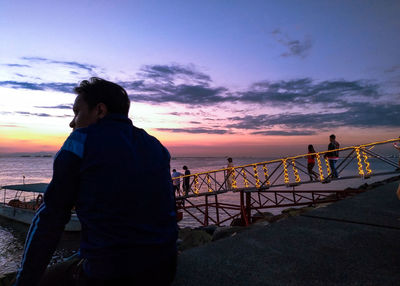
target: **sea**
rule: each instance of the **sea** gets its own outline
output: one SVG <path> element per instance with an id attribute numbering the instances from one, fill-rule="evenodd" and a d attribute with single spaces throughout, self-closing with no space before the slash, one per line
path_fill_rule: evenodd
<path id="1" fill-rule="evenodd" d="M 50 182 L 52 174 L 53 155 L 44 155 L 30 155 L 0 156 L 0 186 L 28 183 Z M 0 275 L 6 273 L 16 271 L 22 255 L 23 250 L 24 238 L 14 230 L 6 226 L 0 224 Z M 185 173 L 182 169 L 184 165 L 188 166 L 192 174 L 202 172 L 218 169 L 225 168 L 227 163 L 227 157 L 173 157 L 171 161 L 171 170 L 175 168 L 178 172 Z M 394 175 L 390 175 L 374 176 L 368 179 L 357 178 L 345 180 L 333 181 L 329 184 L 309 184 L 295 188 L 302 189 L 314 190 L 329 189 L 342 190 L 348 187 L 357 187 L 365 183 L 369 184 L 373 182 L 383 180 Z M 241 157 L 239 158 L 233 158 L 234 165 L 237 166 L 267 161 L 275 158 L 267 157 Z M 371 167 L 374 173 L 390 172 L 396 169 L 391 165 L 389 165 L 377 159 L 370 159 Z M 184 216 L 183 220 L 179 222 L 180 227 L 191 227 L 198 226 L 197 222 L 190 216 Z M 226 203 L 237 203 L 238 195 L 233 193 L 227 193 L 221 198 Z M 347 171 L 344 170 L 341 176 L 350 176 L 357 172 L 355 165 Z M 269 211 L 275 214 L 280 213 L 283 209 L 273 209 Z M 397 163 L 398 158 L 391 158 L 390 161 Z"/>

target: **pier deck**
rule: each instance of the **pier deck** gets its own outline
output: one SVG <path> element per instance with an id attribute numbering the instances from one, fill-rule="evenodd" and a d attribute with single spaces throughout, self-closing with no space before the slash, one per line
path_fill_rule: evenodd
<path id="1" fill-rule="evenodd" d="M 393 182 L 335 203 L 303 214 L 297 217 L 292 217 L 270 225 L 252 229 L 229 238 L 217 241 L 207 245 L 185 251 L 179 256 L 177 276 L 173 286 L 190 285 L 327 285 L 400 285 L 400 203 L 395 194 L 399 182 Z"/>

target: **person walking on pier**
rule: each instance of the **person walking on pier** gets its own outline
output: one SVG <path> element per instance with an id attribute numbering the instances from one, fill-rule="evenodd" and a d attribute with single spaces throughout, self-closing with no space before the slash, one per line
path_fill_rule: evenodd
<path id="1" fill-rule="evenodd" d="M 328 158 L 329 163 L 331 171 L 332 177 L 333 178 L 339 178 L 336 167 L 336 164 L 339 158 L 339 151 L 334 151 L 326 153 L 324 157 Z M 333 133 L 329 138 L 330 138 L 330 142 L 328 146 L 328 150 L 333 150 L 338 149 L 340 148 L 340 144 L 336 141 L 336 137 Z"/>
<path id="2" fill-rule="evenodd" d="M 179 196 L 181 195 L 180 190 L 180 178 L 177 178 L 183 175 L 182 174 L 182 173 L 176 171 L 176 169 L 173 169 L 172 175 L 171 176 L 173 179 L 173 184 L 174 192 L 176 192 Z"/>
<path id="3" fill-rule="evenodd" d="M 188 195 L 189 194 L 190 186 L 190 177 L 184 177 L 183 180 L 183 189 L 184 195 Z M 186 165 L 184 167 L 183 165 L 183 170 L 185 171 L 184 175 L 187 176 L 185 175 L 189 175 L 191 174 L 190 171 Z"/>
<path id="4" fill-rule="evenodd" d="M 231 190 L 232 188 L 232 183 L 233 171 L 234 163 L 233 165 L 233 160 L 230 156 L 229 158 L 227 158 L 228 163 L 227 166 L 228 170 L 227 171 L 227 175 L 226 179 L 227 185 L 227 189 Z"/>
<path id="5" fill-rule="evenodd" d="M 313 155 L 308 155 L 307 158 L 307 165 L 308 173 L 310 177 L 310 181 L 316 180 L 318 179 L 317 176 L 313 170 L 313 169 L 315 165 L 315 159 L 316 155 L 315 154 Z M 315 149 L 314 148 L 312 144 L 308 145 L 308 152 L 309 154 L 316 153 Z"/>
<path id="6" fill-rule="evenodd" d="M 54 159 L 52 179 L 45 192 L 43 202 L 36 213 L 27 236 L 21 264 L 14 286 L 119 285 L 170 285 L 175 277 L 177 255 L 176 244 L 177 237 L 176 208 L 170 172 L 170 155 L 167 149 L 154 137 L 134 126 L 128 116 L 130 101 L 126 92 L 120 85 L 98 78 L 82 81 L 74 90 L 77 95 L 73 106 L 74 118 L 69 125 L 73 130 Z M 46 269 L 66 225 L 70 219 L 73 206 L 82 226 L 80 248 L 78 255 L 53 267 Z"/>

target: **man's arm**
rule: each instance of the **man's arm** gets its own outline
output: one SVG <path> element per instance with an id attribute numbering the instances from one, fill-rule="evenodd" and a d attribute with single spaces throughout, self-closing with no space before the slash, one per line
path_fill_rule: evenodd
<path id="1" fill-rule="evenodd" d="M 33 220 L 25 242 L 25 248 L 21 263 L 21 267 L 18 271 L 16 285 L 19 286 L 28 285 L 33 286 L 38 284 L 54 252 L 63 232 L 65 226 L 68 222 L 71 216 L 71 210 L 76 201 L 78 188 L 79 175 L 79 171 L 81 164 L 81 159 L 83 152 L 83 144 L 71 138 L 73 134 L 72 133 L 56 156 L 53 169 L 53 177 L 44 195 L 44 201 L 38 210 Z"/>

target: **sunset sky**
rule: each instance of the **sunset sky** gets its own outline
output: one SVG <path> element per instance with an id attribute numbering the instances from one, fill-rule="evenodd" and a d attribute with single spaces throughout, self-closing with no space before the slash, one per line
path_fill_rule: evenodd
<path id="1" fill-rule="evenodd" d="M 334 132 L 342 146 L 365 143 L 399 137 L 400 130 L 400 1 L 330 1 L 227 1 L 147 1 L 0 1 L 0 153 L 57 151 L 71 131 L 68 125 L 72 118 L 71 107 L 75 97 L 71 89 L 82 80 L 97 76 L 119 83 L 127 90 L 132 102 L 129 116 L 136 126 L 157 137 L 170 151 L 173 156 L 285 156 L 306 153 L 307 144 L 313 144 L 319 152 L 326 149 L 329 135 Z"/>

